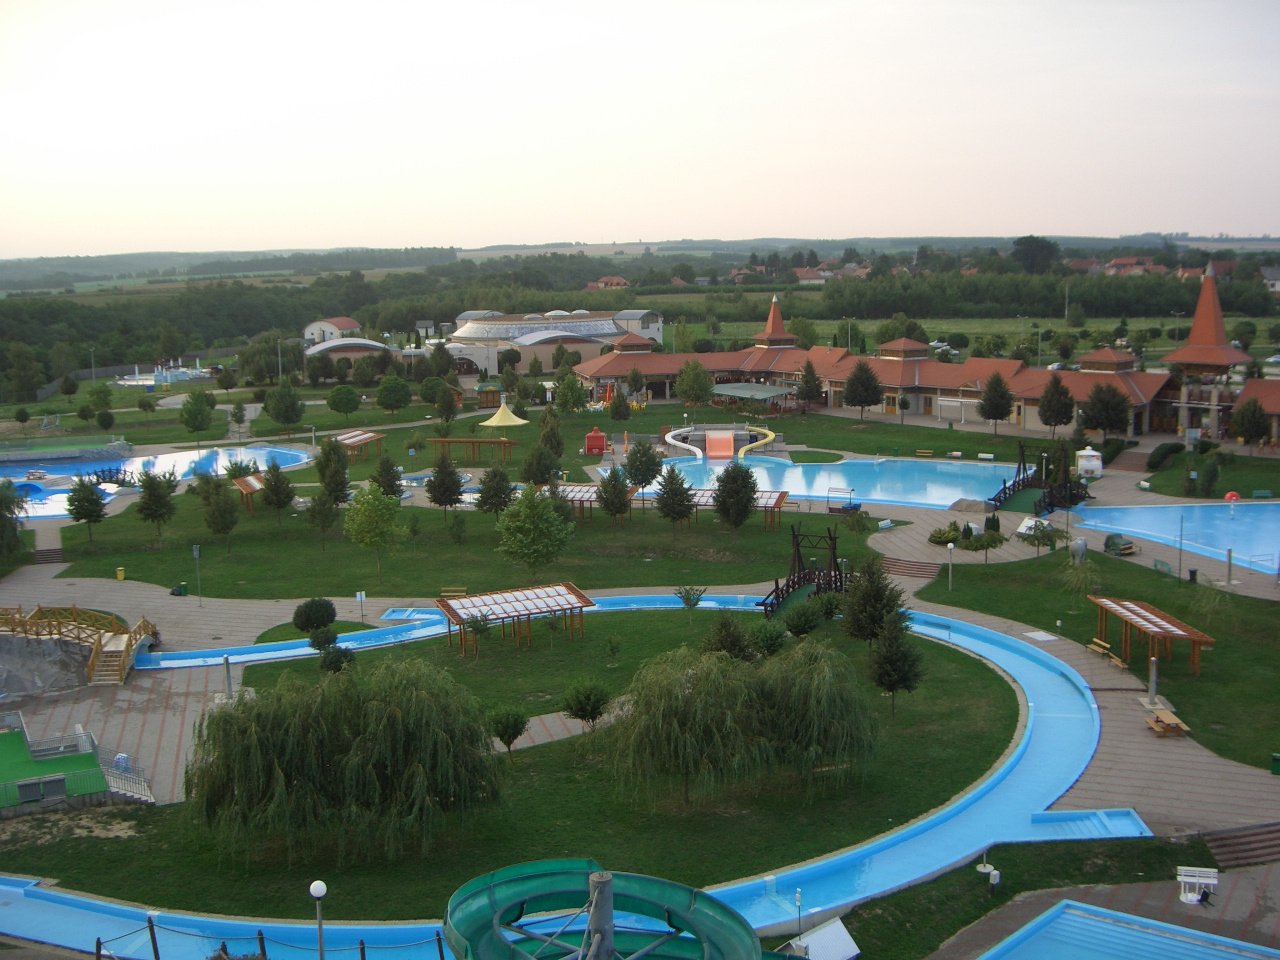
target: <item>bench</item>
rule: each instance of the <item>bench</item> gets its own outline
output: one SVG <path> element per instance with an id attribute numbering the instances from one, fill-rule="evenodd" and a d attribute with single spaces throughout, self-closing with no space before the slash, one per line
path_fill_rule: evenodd
<path id="1" fill-rule="evenodd" d="M 1127 669 L 1127 664 L 1119 657 L 1113 653 L 1109 653 L 1110 661 L 1117 667 L 1121 669 Z"/>
<path id="2" fill-rule="evenodd" d="M 882 531 L 887 530 L 891 530 L 894 526 L 894 522 L 890 519 L 885 519 L 878 522 L 878 529 Z"/>
<path id="3" fill-rule="evenodd" d="M 440 589 L 440 599 L 457 599 L 468 596 L 467 589 L 462 586 L 447 586 Z"/>
<path id="4" fill-rule="evenodd" d="M 960 459 L 963 455 L 963 451 L 952 451 L 946 454 L 950 458 Z"/>
<path id="5" fill-rule="evenodd" d="M 1218 870 L 1214 868 L 1199 868 L 1178 866 L 1176 877 L 1180 885 L 1179 899 L 1185 903 L 1197 903 L 1208 898 L 1204 895 L 1218 884 Z"/>
<path id="6" fill-rule="evenodd" d="M 1273 496 L 1272 491 L 1268 490 L 1254 490 L 1251 495 L 1252 499 L 1269 499 Z"/>
<path id="7" fill-rule="evenodd" d="M 991 453 L 977 453 L 977 460 L 988 461 L 994 461 L 995 455 Z"/>
<path id="8" fill-rule="evenodd" d="M 1137 488 L 1144 491 L 1150 491 L 1151 485 L 1149 481 L 1145 480 L 1137 481 Z"/>
<path id="9" fill-rule="evenodd" d="M 1090 651 L 1106 656 L 1111 656 L 1111 645 L 1097 638 L 1093 638 L 1086 649 Z"/>
<path id="10" fill-rule="evenodd" d="M 1169 563 L 1161 560 L 1153 560 L 1153 570 L 1157 572 L 1169 575 L 1173 575 L 1173 568 Z"/>
<path id="11" fill-rule="evenodd" d="M 918 449 L 914 452 L 917 457 L 930 457 L 930 458 L 934 456 L 934 451 L 930 449 Z"/>

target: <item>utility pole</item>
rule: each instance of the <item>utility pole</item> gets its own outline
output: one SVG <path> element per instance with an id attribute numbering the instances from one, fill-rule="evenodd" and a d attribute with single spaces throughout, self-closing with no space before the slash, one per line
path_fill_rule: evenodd
<path id="1" fill-rule="evenodd" d="M 282 373 L 282 357 L 281 346 L 282 340 L 278 339 L 277 343 L 278 363 L 278 382 L 282 382 L 283 378 Z"/>

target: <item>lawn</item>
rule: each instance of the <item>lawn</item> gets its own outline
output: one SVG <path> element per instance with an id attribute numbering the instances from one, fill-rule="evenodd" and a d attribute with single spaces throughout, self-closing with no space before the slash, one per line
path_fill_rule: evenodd
<path id="1" fill-rule="evenodd" d="M 254 640 L 254 644 L 261 644 L 303 639 L 308 639 L 310 634 L 296 629 L 291 622 L 280 624 L 263 632 Z M 337 620 L 330 627 L 339 635 L 354 631 L 368 629 L 369 625 L 365 623 Z"/>
<path id="2" fill-rule="evenodd" d="M 1001 871 L 1001 883 L 993 896 L 985 875 L 977 873 L 972 863 L 957 868 L 933 880 L 860 905 L 843 920 L 865 956 L 885 960 L 913 960 L 931 955 L 952 935 L 1020 895 L 1031 891 L 1079 885 L 1137 883 L 1172 879 L 1179 864 L 1209 865 L 1216 863 L 1202 840 L 1193 838 L 1183 840 L 1149 839 L 998 845 L 989 850 L 989 861 Z"/>
<path id="3" fill-rule="evenodd" d="M 220 407 L 212 411 L 212 422 L 210 428 L 195 435 L 179 422 L 180 410 L 166 409 L 147 414 L 140 410 L 127 409 L 114 412 L 115 421 L 110 431 L 104 432 L 92 421 L 82 421 L 76 416 L 74 407 L 70 410 L 60 408 L 54 411 L 61 415 L 60 426 L 46 431 L 41 431 L 29 425 L 28 432 L 46 442 L 62 441 L 69 444 L 76 443 L 83 445 L 98 440 L 105 443 L 109 436 L 123 436 L 126 441 L 137 446 L 155 444 L 214 442 L 224 439 L 228 432 L 228 409 Z M 38 424 L 39 414 L 33 414 L 33 424 Z"/>
<path id="4" fill-rule="evenodd" d="M 382 582 L 378 582 L 374 553 L 349 542 L 336 530 L 322 540 L 299 513 L 286 512 L 279 526 L 272 510 L 261 509 L 255 518 L 242 512 L 228 551 L 223 538 L 213 538 L 205 525 L 200 502 L 194 495 L 179 494 L 177 514 L 157 542 L 154 526 L 139 521 L 136 503 L 98 525 L 91 544 L 83 524 L 63 529 L 63 555 L 71 565 L 61 576 L 111 578 L 121 565 L 129 578 L 171 587 L 183 580 L 195 582 L 190 545 L 204 543 L 201 572 L 204 596 L 260 599 L 347 596 L 364 589 L 372 596 L 435 598 L 443 586 L 462 585 L 472 593 L 569 580 L 586 590 L 613 587 L 759 583 L 787 574 L 791 543 L 786 527 L 765 531 L 760 515 L 753 516 L 736 534 L 723 530 L 709 511 L 702 511 L 700 521 L 675 531 L 650 508 L 615 526 L 601 512 L 577 526 L 576 535 L 559 561 L 537 571 L 536 578 L 496 553 L 498 540 L 492 515 L 465 511 L 466 535 L 463 545 L 454 545 L 447 534 L 442 510 L 402 506 L 403 517 L 415 512 L 420 518 L 421 535 L 382 560 Z M 840 544 L 841 555 L 856 563 L 866 552 L 865 535 L 849 534 Z"/>
<path id="5" fill-rule="evenodd" d="M 502 865 L 550 857 L 593 856 L 611 869 L 647 873 L 698 886 L 755 874 L 862 842 L 945 802 L 988 770 L 1007 747 L 1016 726 L 1017 708 L 1014 691 L 980 661 L 942 645 L 920 641 L 928 677 L 919 691 L 898 701 L 896 719 L 889 719 L 889 699 L 872 695 L 871 704 L 882 720 L 878 754 L 862 783 L 806 801 L 802 791 L 781 776 L 687 808 L 674 799 L 646 805 L 619 793 L 607 764 L 590 749 L 589 737 L 516 752 L 510 763 L 502 803 L 451 821 L 427 857 L 339 866 L 334 862 L 289 865 L 282 854 L 243 863 L 222 858 L 211 839 L 185 822 L 182 808 L 112 810 L 102 817 L 132 822 L 139 834 L 129 839 L 73 837 L 65 827 L 54 842 L 6 847 L 6 870 L 57 878 L 63 887 L 164 907 L 243 915 L 306 918 L 313 909 L 305 884 L 321 873 L 330 886 L 325 915 L 334 919 L 393 920 L 441 916 L 448 896 L 465 881 Z M 616 690 L 641 643 L 626 638 L 663 632 L 670 647 L 690 636 L 685 613 L 666 613 L 668 630 L 656 630 L 646 614 L 619 614 L 586 624 L 594 670 L 601 666 L 600 638 L 614 632 L 624 637 Z M 529 657 L 494 643 L 488 658 L 528 667 Z M 863 664 L 866 649 L 838 636 L 834 640 Z M 532 656 L 550 656 L 550 648 L 539 639 Z M 460 668 L 454 674 L 468 684 L 484 685 Z M 570 662 L 569 677 L 587 666 Z"/>
<path id="6" fill-rule="evenodd" d="M 1269 490 L 1280 495 L 1280 459 L 1268 457 L 1255 457 L 1243 452 L 1229 452 L 1225 462 L 1220 465 L 1220 475 L 1212 495 L 1205 499 L 1220 500 L 1229 491 L 1238 492 L 1242 498 L 1248 499 L 1254 490 Z M 1180 497 L 1184 496 L 1182 486 L 1185 474 L 1188 469 L 1201 474 L 1216 452 L 1203 456 L 1186 452 L 1175 454 L 1150 479 L 1152 491 L 1167 495 Z"/>
<path id="7" fill-rule="evenodd" d="M 1280 697 L 1280 639 L 1275 628 L 1277 604 L 1265 600 L 1219 593 L 1222 604 L 1208 621 L 1201 606 L 1213 588 L 1194 585 L 1120 559 L 1091 554 L 1100 578 L 1099 595 L 1146 601 L 1214 637 L 1219 643 L 1203 653 L 1202 676 L 1198 679 L 1188 673 L 1189 648 L 1175 642 L 1173 660 L 1161 663 L 1160 690 L 1192 729 L 1194 739 L 1221 756 L 1257 767 L 1268 768 L 1272 751 L 1280 750 Z M 954 568 L 954 592 L 947 591 L 945 574 L 917 593 L 922 600 L 1006 615 L 1041 629 L 1056 631 L 1055 620 L 1063 621 L 1059 633 L 1084 644 L 1096 635 L 1096 607 L 1084 600 L 1074 603 L 1062 587 L 1061 575 L 1067 561 L 1064 550 L 1014 564 L 964 565 Z M 1139 677 L 1145 678 L 1145 647 L 1134 647 Z M 1113 617 L 1110 626 L 1118 634 L 1118 622 Z"/>
<path id="8" fill-rule="evenodd" d="M 327 431 L 375 427 L 382 428 L 414 422 L 419 422 L 436 413 L 435 407 L 417 399 L 394 415 L 371 404 L 374 387 L 364 391 L 370 398 L 370 402 L 362 405 L 360 409 L 348 416 L 331 411 L 327 405 L 308 404 L 305 408 L 301 423 L 288 428 L 281 426 L 264 413 L 252 421 L 250 433 L 254 437 L 274 437 L 289 434 L 309 433 L 312 427 L 319 431 Z"/>
<path id="9" fill-rule="evenodd" d="M 20 567 L 33 562 L 33 553 L 35 546 L 35 534 L 33 530 L 25 529 L 19 532 L 21 548 L 16 554 L 0 557 L 0 581 Z"/>

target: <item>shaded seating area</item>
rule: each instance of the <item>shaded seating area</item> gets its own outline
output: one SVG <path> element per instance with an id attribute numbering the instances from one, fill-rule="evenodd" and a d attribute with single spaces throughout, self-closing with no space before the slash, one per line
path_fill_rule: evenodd
<path id="1" fill-rule="evenodd" d="M 232 482 L 239 494 L 241 505 L 251 516 L 255 516 L 254 503 L 255 494 L 264 488 L 262 473 L 257 473 L 250 476 L 234 478 Z"/>
<path id="2" fill-rule="evenodd" d="M 1186 640 L 1190 645 L 1190 671 L 1198 678 L 1200 674 L 1202 648 L 1214 646 L 1214 639 L 1145 602 L 1095 596 L 1091 595 L 1087 598 L 1098 607 L 1097 643 L 1112 651 L 1114 646 L 1106 641 L 1109 615 L 1121 619 L 1121 651 L 1118 659 L 1125 663 L 1131 662 L 1132 645 L 1135 635 L 1140 643 L 1145 637 L 1148 647 L 1147 657 L 1172 657 L 1174 640 Z"/>
<path id="3" fill-rule="evenodd" d="M 506 638 L 509 624 L 518 648 L 522 642 L 531 647 L 532 619 L 553 616 L 562 618 L 571 639 L 576 625 L 579 637 L 583 636 L 583 614 L 585 609 L 595 606 L 594 602 L 570 582 L 546 586 L 457 597 L 442 597 L 437 604 L 447 619 L 448 643 L 452 646 L 455 627 L 458 633 L 462 656 L 466 656 L 468 641 L 478 657 L 479 632 L 486 632 L 496 624 L 501 628 L 501 637 Z M 475 629 L 483 623 L 483 631 Z"/>
<path id="4" fill-rule="evenodd" d="M 559 497 L 572 505 L 576 510 L 580 520 L 584 520 L 591 515 L 592 509 L 599 501 L 599 487 L 593 484 L 562 483 L 557 486 L 556 491 Z M 629 486 L 628 491 L 628 500 L 631 501 L 639 490 L 639 486 Z M 547 489 L 544 485 L 538 489 Z"/>
<path id="5" fill-rule="evenodd" d="M 757 492 L 755 506 L 763 515 L 765 529 L 776 528 L 788 495 L 787 491 L 776 491 L 762 490 Z M 697 520 L 699 510 L 703 508 L 714 509 L 715 489 L 695 489 L 691 491 L 694 508 L 694 520 Z"/>
<path id="6" fill-rule="evenodd" d="M 368 460 L 370 445 L 376 445 L 375 455 L 381 455 L 381 441 L 386 438 L 384 434 L 360 430 L 354 430 L 335 435 L 333 438 L 347 453 L 349 461 L 354 462 L 358 457 Z"/>
<path id="7" fill-rule="evenodd" d="M 423 440 L 432 450 L 432 460 L 436 458 L 440 449 L 443 448 L 451 460 L 457 463 L 480 463 L 486 451 L 491 451 L 494 462 L 504 463 L 510 460 L 515 442 L 506 438 L 481 438 L 469 437 L 428 437 Z"/>

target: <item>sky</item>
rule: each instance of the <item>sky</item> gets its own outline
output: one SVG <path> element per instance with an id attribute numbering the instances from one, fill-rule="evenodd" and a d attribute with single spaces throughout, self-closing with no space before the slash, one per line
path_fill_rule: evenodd
<path id="1" fill-rule="evenodd" d="M 136 252 L 430 246 L 773 237 L 1120 235 L 1147 231 L 1280 236 L 1280 4 L 1271 0 L 1053 0 L 897 0 L 775 3 L 740 0 L 365 2 L 172 3 L 137 0 L 0 0 L 0 258 Z"/>

